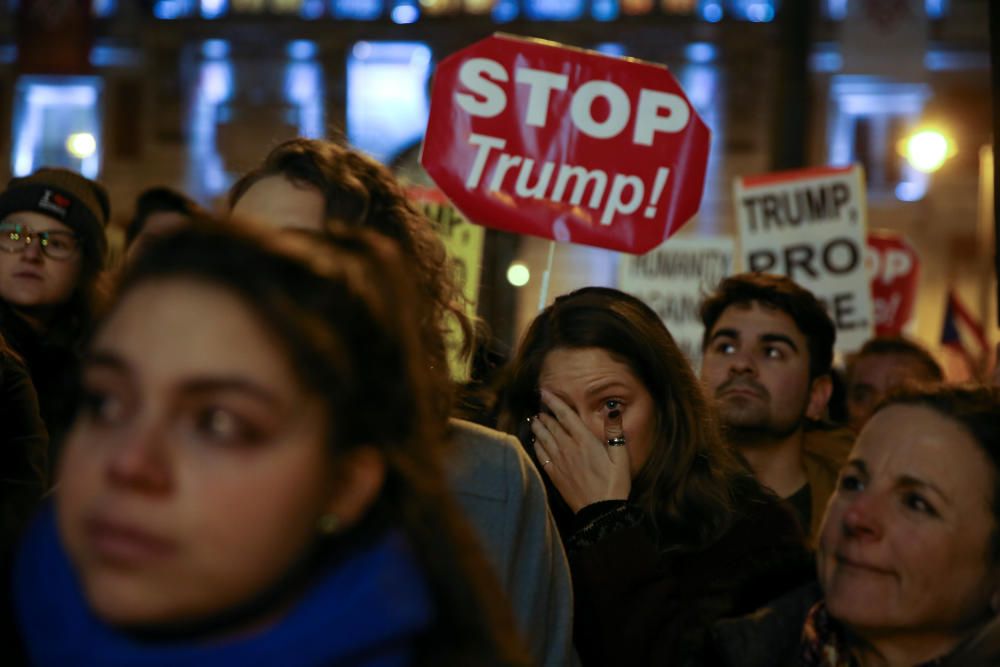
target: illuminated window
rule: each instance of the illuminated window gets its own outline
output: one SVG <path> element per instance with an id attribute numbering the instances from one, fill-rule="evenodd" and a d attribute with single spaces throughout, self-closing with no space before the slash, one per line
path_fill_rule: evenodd
<path id="1" fill-rule="evenodd" d="M 769 22 L 775 19 L 775 4 L 774 0 L 731 0 L 731 11 L 734 18 L 754 22 Z"/>
<path id="2" fill-rule="evenodd" d="M 101 153 L 101 113 L 100 109 L 101 81 L 98 77 L 26 76 L 19 79 L 16 86 L 13 122 L 13 142 L 12 171 L 15 176 L 24 176 L 43 166 L 60 166 L 77 171 L 90 178 L 96 179 L 100 173 Z"/>
<path id="3" fill-rule="evenodd" d="M 711 63 L 700 63 L 693 59 L 691 63 L 686 63 L 675 70 L 678 81 L 695 109 L 710 130 L 709 158 L 702 202 L 696 222 L 699 233 L 708 235 L 722 233 L 719 223 L 727 217 L 723 206 L 724 194 L 730 186 L 724 176 L 718 156 L 725 154 L 725 124 L 722 117 L 725 112 L 725 88 L 722 84 L 719 67 Z"/>
<path id="4" fill-rule="evenodd" d="M 318 50 L 315 43 L 307 40 L 296 40 L 288 44 L 289 63 L 286 70 L 285 83 L 285 98 L 291 106 L 295 117 L 291 119 L 291 124 L 297 127 L 300 136 L 312 138 L 321 138 L 324 134 L 324 120 L 322 74 L 322 67 L 316 59 Z"/>
<path id="5" fill-rule="evenodd" d="M 331 13 L 336 18 L 362 20 L 373 20 L 381 17 L 384 9 L 382 0 L 331 0 Z"/>
<path id="6" fill-rule="evenodd" d="M 518 17 L 519 11 L 519 0 L 496 0 L 492 10 L 491 15 L 494 21 L 501 23 L 509 22 L 514 20 Z"/>
<path id="7" fill-rule="evenodd" d="M 325 5 L 324 0 L 301 0 L 300 16 L 305 19 L 310 20 L 321 18 L 325 11 Z"/>
<path id="8" fill-rule="evenodd" d="M 948 14 L 949 4 L 950 4 L 949 0 L 925 0 L 925 8 L 928 18 L 933 19 L 940 19 L 944 17 Z"/>
<path id="9" fill-rule="evenodd" d="M 846 18 L 848 10 L 848 0 L 823 0 L 824 15 L 831 20 L 842 20 Z M 934 20 L 943 18 L 948 15 L 950 0 L 925 0 L 924 4 L 927 17 Z"/>
<path id="10" fill-rule="evenodd" d="M 653 0 L 621 0 L 621 8 L 623 12 L 628 15 L 641 15 L 649 13 L 653 7 Z"/>
<path id="11" fill-rule="evenodd" d="M 153 6 L 153 13 L 156 18 L 160 19 L 169 20 L 186 18 L 194 15 L 196 7 L 196 0 L 156 0 Z"/>
<path id="12" fill-rule="evenodd" d="M 454 14 L 460 10 L 461 6 L 461 0 L 420 0 L 419 4 L 421 10 L 430 16 L 440 16 L 450 14 Z M 483 8 L 473 4 L 469 10 L 472 13 L 480 14 L 488 12 L 489 7 Z"/>
<path id="13" fill-rule="evenodd" d="M 893 196 L 906 201 L 914 201 L 924 197 L 928 184 L 928 176 L 914 169 L 896 152 L 896 145 L 906 132 L 919 121 L 929 94 L 928 86 L 921 84 L 893 83 L 871 77 L 853 76 L 836 76 L 831 86 L 831 119 L 829 125 L 829 163 L 836 166 L 858 163 L 864 165 L 870 196 L 875 199 Z"/>
<path id="14" fill-rule="evenodd" d="M 669 14 L 689 15 L 694 13 L 697 7 L 697 0 L 660 0 L 660 6 L 663 12 Z"/>
<path id="15" fill-rule="evenodd" d="M 692 63 L 699 64 L 707 64 L 713 62 L 717 57 L 717 49 L 713 44 L 705 42 L 692 42 L 685 46 L 684 53 L 687 60 Z"/>
<path id="16" fill-rule="evenodd" d="M 347 129 L 350 142 L 383 162 L 388 162 L 404 148 L 420 140 L 427 122 L 429 107 L 427 84 L 431 69 L 431 51 L 425 44 L 416 42 L 358 42 L 353 48 L 347 62 Z"/>
<path id="17" fill-rule="evenodd" d="M 208 200 L 224 192 L 229 187 L 230 181 L 217 145 L 219 110 L 233 96 L 233 65 L 229 58 L 229 44 L 223 40 L 206 40 L 201 47 L 202 60 L 198 65 L 198 80 L 190 110 L 188 129 L 188 175 L 187 192 L 198 200 Z"/>
<path id="18" fill-rule="evenodd" d="M 611 21 L 617 19 L 619 15 L 619 5 L 618 0 L 592 0 L 591 14 L 594 19 L 600 21 Z"/>
<path id="19" fill-rule="evenodd" d="M 842 20 L 846 17 L 848 0 L 824 0 L 823 6 L 825 16 L 832 20 Z"/>
<path id="20" fill-rule="evenodd" d="M 208 19 L 214 19 L 224 16 L 227 12 L 229 3 L 225 0 L 200 0 L 201 10 L 201 17 Z"/>
<path id="21" fill-rule="evenodd" d="M 414 23 L 419 19 L 420 11 L 416 0 L 395 0 L 391 13 L 391 18 L 394 23 L 401 24 L 409 24 Z"/>
<path id="22" fill-rule="evenodd" d="M 525 13 L 527 18 L 531 20 L 576 20 L 582 17 L 584 6 L 583 0 L 526 0 L 525 5 Z"/>
<path id="23" fill-rule="evenodd" d="M 113 16 L 117 9 L 117 0 L 92 0 L 92 11 L 93 15 L 99 18 L 108 18 Z"/>
<path id="24" fill-rule="evenodd" d="M 699 0 L 698 13 L 703 20 L 714 23 L 722 20 L 724 13 L 721 0 Z"/>
<path id="25" fill-rule="evenodd" d="M 625 45 L 619 42 L 604 42 L 596 45 L 595 50 L 603 54 L 618 57 L 625 57 L 627 53 Z"/>
<path id="26" fill-rule="evenodd" d="M 466 12 L 474 14 L 489 14 L 493 8 L 494 0 L 464 0 L 463 4 Z"/>

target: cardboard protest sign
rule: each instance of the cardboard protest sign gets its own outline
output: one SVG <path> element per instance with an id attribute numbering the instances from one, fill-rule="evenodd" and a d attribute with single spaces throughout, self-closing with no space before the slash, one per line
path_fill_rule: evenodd
<path id="1" fill-rule="evenodd" d="M 420 161 L 436 183 L 471 221 L 499 229 L 635 253 L 645 253 L 663 242 L 697 212 L 702 198 L 710 133 L 669 71 L 663 66 L 586 51 L 539 40 L 496 34 L 442 60 L 434 75 L 430 116 Z"/>
<path id="2" fill-rule="evenodd" d="M 432 222 L 443 242 L 453 266 L 453 275 L 466 301 L 467 315 L 471 318 L 475 317 L 479 291 L 482 263 L 482 254 L 485 236 L 484 228 L 470 223 L 458 212 L 441 191 L 434 187 L 409 186 L 406 191 L 408 196 Z M 448 339 L 449 362 L 453 378 L 459 381 L 466 381 L 469 375 L 468 360 L 460 361 L 458 353 L 459 345 L 459 332 L 455 323 L 451 323 Z"/>
<path id="3" fill-rule="evenodd" d="M 744 270 L 783 274 L 813 293 L 824 302 L 837 328 L 837 350 L 845 353 L 857 350 L 874 332 L 874 322 L 869 275 L 864 261 L 867 242 L 866 202 L 863 173 L 859 166 L 840 168 L 819 168 L 785 172 L 736 179 L 734 195 L 740 242 L 740 255 Z"/>
<path id="4" fill-rule="evenodd" d="M 660 316 L 678 344 L 697 369 L 700 365 L 703 330 L 699 313 L 702 298 L 716 289 L 721 280 L 733 272 L 734 256 L 734 241 L 729 237 L 706 238 L 685 237 L 673 239 L 645 255 L 624 258 L 619 267 L 619 288 L 641 299 Z"/>
<path id="5" fill-rule="evenodd" d="M 903 235 L 888 229 L 869 232 L 867 261 L 870 271 L 876 335 L 883 336 L 900 335 L 912 316 L 919 280 L 920 261 L 917 252 Z"/>

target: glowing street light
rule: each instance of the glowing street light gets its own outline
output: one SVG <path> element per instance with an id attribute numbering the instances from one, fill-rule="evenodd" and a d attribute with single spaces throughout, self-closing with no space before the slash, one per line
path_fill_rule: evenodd
<path id="1" fill-rule="evenodd" d="M 921 172 L 930 173 L 939 169 L 945 161 L 956 153 L 954 143 L 940 131 L 931 129 L 926 129 L 915 132 L 902 140 L 899 150 L 913 168 Z"/>
<path id="2" fill-rule="evenodd" d="M 509 267 L 506 276 L 509 283 L 516 287 L 521 287 L 527 284 L 530 280 L 530 272 L 527 266 L 519 262 L 514 262 Z"/>
<path id="3" fill-rule="evenodd" d="M 92 134 L 84 132 L 70 134 L 66 141 L 66 148 L 69 153 L 75 157 L 81 159 L 85 159 L 91 157 L 96 151 L 97 146 L 95 138 Z"/>

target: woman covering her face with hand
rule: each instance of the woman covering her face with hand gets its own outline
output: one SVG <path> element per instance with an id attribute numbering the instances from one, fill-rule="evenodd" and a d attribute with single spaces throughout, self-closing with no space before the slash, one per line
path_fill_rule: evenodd
<path id="1" fill-rule="evenodd" d="M 32 665 L 257 665 L 264 666 L 521 664 L 508 611 L 500 608 L 496 584 L 479 574 L 488 571 L 444 486 L 437 429 L 428 401 L 444 378 L 425 368 L 415 320 L 420 300 L 407 287 L 406 270 L 392 244 L 363 233 L 329 233 L 324 239 L 299 232 L 260 236 L 214 224 L 197 224 L 149 246 L 125 274 L 118 302 L 89 345 L 82 374 L 83 403 L 66 443 L 55 500 L 29 531 L 18 552 L 12 580 L 16 630 Z"/>
<path id="2" fill-rule="evenodd" d="M 698 665 L 709 624 L 718 618 L 750 611 L 779 590 L 788 590 L 808 577 L 808 559 L 795 521 L 723 446 L 713 417 L 690 366 L 657 315 L 642 302 L 615 289 L 585 288 L 559 298 L 533 321 L 517 351 L 505 397 L 504 425 L 519 435 L 552 485 L 550 499 L 570 556 L 576 601 L 575 642 L 584 665 Z"/>

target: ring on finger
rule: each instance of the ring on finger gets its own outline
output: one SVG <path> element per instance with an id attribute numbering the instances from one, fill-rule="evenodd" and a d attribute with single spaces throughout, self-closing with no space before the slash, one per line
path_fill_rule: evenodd
<path id="1" fill-rule="evenodd" d="M 626 440 L 624 435 L 619 435 L 607 439 L 607 445 L 610 447 L 618 447 L 625 446 Z"/>

